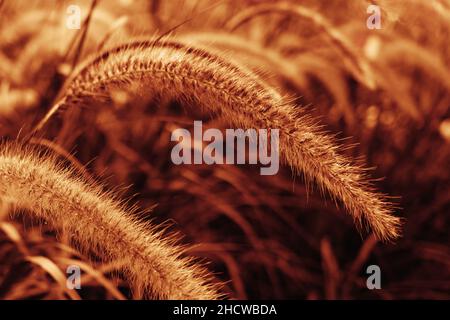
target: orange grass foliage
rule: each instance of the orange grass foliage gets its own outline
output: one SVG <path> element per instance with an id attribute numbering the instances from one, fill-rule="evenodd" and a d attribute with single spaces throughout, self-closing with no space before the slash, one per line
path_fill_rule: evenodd
<path id="1" fill-rule="evenodd" d="M 448 23 L 449 2 L 445 0 L 397 5 L 390 1 L 376 1 L 383 13 L 383 30 L 370 30 L 365 27 L 367 1 L 231 1 L 215 3 L 201 0 L 143 1 L 117 1 L 1 1 L 0 9 L 0 129 L 4 141 L 0 155 L 2 233 L 0 237 L 0 296 L 6 298 L 169 298 L 214 299 L 226 295 L 239 298 L 333 298 L 366 297 L 369 293 L 360 287 L 359 274 L 371 259 L 400 278 L 402 268 L 419 258 L 428 262 L 424 267 L 408 270 L 406 278 L 413 282 L 434 268 L 448 264 L 450 255 L 440 241 L 446 238 L 448 217 L 443 214 L 449 205 L 449 142 L 445 127 L 450 117 Z M 202 119 L 209 127 L 280 128 L 280 153 L 288 168 L 275 177 L 260 177 L 250 166 L 173 166 L 170 161 L 170 132 L 180 125 L 189 126 L 193 119 Z M 429 287 L 410 291 L 401 280 L 390 282 L 379 295 L 384 298 L 409 296 L 445 297 L 445 285 L 438 278 L 429 280 Z M 61 273 L 68 264 L 83 265 L 83 289 L 79 295 L 64 288 Z M 64 26 L 69 3 L 81 6 L 83 18 L 80 30 L 69 30 Z M 362 241 L 341 216 L 339 206 L 350 213 L 359 229 L 375 233 Z M 375 238 L 392 241 L 400 236 L 400 215 L 407 218 L 403 238 L 395 245 L 377 245 Z M 24 228 L 6 218 L 11 209 L 24 213 Z M 186 235 L 182 242 L 198 246 L 181 246 L 173 241 L 173 231 L 180 230 Z M 385 262 L 401 253 L 408 257 L 388 267 Z M 150 222 L 142 210 L 157 205 Z M 207 270 L 192 255 L 210 260 Z M 436 20 L 420 13 L 422 9 L 437 15 Z M 293 184 L 293 178 L 300 173 L 306 179 Z M 338 206 L 328 205 L 327 194 Z M 351 136 L 350 141 L 339 141 L 338 137 Z M 384 181 L 372 181 L 371 177 L 385 177 Z M 376 170 L 362 169 L 365 162 Z M 355 260 L 346 267 L 339 262 Z M 102 188 L 92 181 L 102 180 Z"/>

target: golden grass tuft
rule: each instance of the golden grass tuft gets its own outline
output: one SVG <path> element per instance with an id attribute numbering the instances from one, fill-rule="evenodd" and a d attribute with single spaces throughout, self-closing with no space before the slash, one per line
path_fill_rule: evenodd
<path id="1" fill-rule="evenodd" d="M 150 223 L 145 223 L 136 219 L 135 212 L 110 195 L 101 191 L 100 187 L 90 184 L 75 176 L 72 170 L 59 166 L 47 156 L 43 157 L 31 149 L 12 144 L 3 144 L 1 148 L 0 161 L 0 196 L 2 201 L 21 209 L 26 209 L 74 238 L 84 251 L 96 253 L 105 262 L 118 260 L 123 262 L 124 273 L 133 284 L 133 288 L 146 297 L 160 299 L 216 299 L 220 296 L 215 285 L 211 284 L 212 277 L 190 259 L 182 257 L 183 251 L 182 247 L 176 245 L 176 237 L 166 238 Z M 65 278 L 56 266 L 43 257 L 33 257 L 28 260 L 40 265 L 61 283 Z"/>
<path id="2" fill-rule="evenodd" d="M 448 250 L 443 244 L 448 238 L 448 210 L 450 206 L 450 155 L 448 127 L 450 96 L 449 0 L 399 2 L 356 0 L 219 1 L 212 4 L 205 0 L 137 1 L 77 1 L 82 9 L 81 30 L 65 29 L 66 1 L 0 0 L 0 138 L 0 266 L 0 299 L 57 299 L 224 298 L 259 299 L 448 298 Z M 284 165 L 276 176 L 260 176 L 253 165 L 175 166 L 170 160 L 170 132 L 179 127 L 191 128 L 193 120 L 201 120 L 207 128 L 280 128 L 280 156 Z M 368 264 L 378 264 L 384 273 L 383 290 L 366 290 L 361 277 Z M 65 268 L 74 263 L 82 269 L 82 290 L 73 293 L 64 286 Z M 366 26 L 368 4 L 381 6 L 382 30 L 369 30 Z M 154 215 L 143 214 L 143 208 L 157 207 Z M 372 232 L 363 240 L 360 233 Z"/>
<path id="3" fill-rule="evenodd" d="M 224 60 L 218 55 L 205 49 L 173 41 L 147 41 L 127 44 L 108 50 L 81 67 L 66 84 L 59 102 L 49 111 L 37 127 L 41 129 L 45 123 L 60 108 L 87 97 L 95 99 L 115 86 L 120 87 L 133 82 L 139 82 L 143 89 L 190 104 L 198 105 L 222 117 L 233 126 L 247 128 L 274 128 L 280 130 L 280 150 L 283 157 L 296 173 L 302 172 L 309 179 L 315 180 L 335 198 L 343 203 L 360 227 L 365 223 L 372 228 L 379 239 L 392 240 L 399 236 L 400 219 L 391 215 L 389 203 L 380 196 L 373 192 L 363 171 L 337 152 L 338 148 L 332 138 L 320 132 L 319 126 L 298 108 L 282 97 L 279 93 L 242 67 Z"/>

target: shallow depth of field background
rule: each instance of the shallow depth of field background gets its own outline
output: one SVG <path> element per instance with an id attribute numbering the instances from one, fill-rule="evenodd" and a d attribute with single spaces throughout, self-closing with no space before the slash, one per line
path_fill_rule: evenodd
<path id="1" fill-rule="evenodd" d="M 370 233 L 357 231 L 349 216 L 316 188 L 307 189 L 301 176 L 295 176 L 284 166 L 276 176 L 259 176 L 259 166 L 203 165 L 172 165 L 170 134 L 176 127 L 191 128 L 194 120 L 202 120 L 207 127 L 226 128 L 225 124 L 192 106 L 183 106 L 169 100 L 130 95 L 126 88 L 111 92 L 112 103 L 70 109 L 53 118 L 45 132 L 34 143 L 58 153 L 62 161 L 85 166 L 85 173 L 144 210 L 154 209 L 141 218 L 167 224 L 168 231 L 180 231 L 186 244 L 196 244 L 189 251 L 226 283 L 224 290 L 234 298 L 273 299 L 450 299 L 449 209 L 450 205 L 450 0 L 407 1 L 319 0 L 286 1 L 293 9 L 254 16 L 233 31 L 229 27 L 233 17 L 249 7 L 278 1 L 237 0 L 223 1 L 175 0 L 98 1 L 94 7 L 85 38 L 79 36 L 83 30 L 70 30 L 65 27 L 66 9 L 71 4 L 79 5 L 85 18 L 91 7 L 91 1 L 24 1 L 0 0 L 0 134 L 3 140 L 14 139 L 27 133 L 46 112 L 73 64 L 104 47 L 124 42 L 136 36 L 152 36 L 162 34 L 177 26 L 171 35 L 202 39 L 231 59 L 248 66 L 319 119 L 327 131 L 336 135 L 347 148 L 340 151 L 372 168 L 371 174 L 378 189 L 393 197 L 397 215 L 405 218 L 402 238 L 393 244 L 378 243 Z M 133 297 L 114 264 L 103 264 L 78 253 L 70 235 L 48 228 L 44 221 L 31 220 L 20 214 L 12 217 L 3 205 L 0 212 L 0 299 L 116 299 Z M 65 270 L 69 264 L 79 264 L 83 270 L 81 291 L 70 291 L 65 286 Z M 367 290 L 365 269 L 373 263 L 381 267 L 383 290 Z M 382 30 L 368 30 L 366 8 L 372 3 L 382 8 Z M 342 50 L 329 36 L 329 32 L 338 34 L 351 50 Z M 330 26 L 329 31 L 322 28 L 313 19 L 326 19 Z M 308 17 L 295 12 L 296 5 L 314 14 Z"/>

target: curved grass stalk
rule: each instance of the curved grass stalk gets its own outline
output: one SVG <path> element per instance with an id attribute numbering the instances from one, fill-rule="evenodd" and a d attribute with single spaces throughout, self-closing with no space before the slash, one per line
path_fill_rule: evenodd
<path id="1" fill-rule="evenodd" d="M 157 94 L 176 99 L 183 103 L 200 106 L 210 112 L 220 116 L 236 127 L 245 128 L 271 128 L 280 130 L 280 148 L 282 159 L 291 166 L 296 173 L 302 172 L 309 180 L 316 180 L 322 190 L 328 190 L 334 199 L 341 201 L 351 214 L 358 226 L 369 225 L 380 239 L 391 240 L 399 236 L 400 219 L 391 215 L 392 209 L 384 197 L 374 191 L 366 176 L 365 171 L 337 152 L 338 148 L 333 138 L 320 132 L 318 125 L 309 116 L 302 114 L 300 109 L 285 99 L 274 89 L 268 86 L 252 73 L 236 64 L 232 64 L 211 52 L 172 41 L 145 41 L 126 44 L 107 51 L 81 65 L 65 85 L 57 103 L 52 107 L 35 129 L 40 129 L 61 108 L 76 104 L 88 97 L 92 99 L 105 99 L 109 89 L 139 83 L 142 89 Z"/>
<path id="2" fill-rule="evenodd" d="M 155 225 L 138 221 L 134 216 L 133 209 L 129 209 L 109 194 L 104 193 L 98 186 L 84 182 L 74 171 L 61 167 L 47 155 L 45 159 L 31 149 L 11 144 L 5 144 L 0 147 L 0 199 L 44 219 L 59 230 L 63 230 L 77 241 L 81 248 L 88 252 L 92 252 L 105 261 L 124 261 L 124 272 L 135 291 L 143 293 L 145 297 L 161 299 L 215 299 L 220 297 L 216 286 L 211 283 L 212 277 L 202 268 L 197 266 L 188 258 L 182 257 L 184 249 L 175 244 L 176 238 L 164 238 L 161 231 L 157 231 Z"/>
<path id="3" fill-rule="evenodd" d="M 262 48 L 259 44 L 237 36 L 228 33 L 206 32 L 191 32 L 176 38 L 190 44 L 198 46 L 201 45 L 208 49 L 215 48 L 220 52 L 224 53 L 237 54 L 246 58 L 245 63 L 251 65 L 252 68 L 260 73 L 262 64 L 266 70 L 268 67 L 270 71 L 270 76 L 280 74 L 288 81 L 298 88 L 302 85 L 299 80 L 299 74 L 292 64 L 286 61 L 284 57 L 274 50 L 269 48 Z M 241 61 L 244 59 L 238 59 Z"/>

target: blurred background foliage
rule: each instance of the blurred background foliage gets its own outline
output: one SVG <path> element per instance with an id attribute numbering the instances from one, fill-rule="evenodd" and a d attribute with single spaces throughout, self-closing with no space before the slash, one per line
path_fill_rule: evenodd
<path id="1" fill-rule="evenodd" d="M 60 154 L 60 160 L 79 167 L 83 174 L 98 180 L 144 210 L 154 208 L 151 213 L 143 213 L 141 218 L 167 224 L 169 231 L 180 231 L 186 244 L 195 244 L 189 253 L 208 263 L 208 268 L 226 282 L 225 291 L 235 298 L 273 299 L 446 299 L 450 298 L 449 212 L 450 208 L 450 6 L 449 0 L 409 1 L 318 0 L 280 1 L 232 0 L 226 1 L 148 0 L 84 1 L 3 1 L 0 5 L 0 133 L 4 140 L 14 139 L 27 133 L 49 108 L 72 66 L 90 54 L 138 36 L 158 35 L 172 30 L 171 34 L 215 48 L 225 56 L 245 64 L 319 119 L 327 131 L 337 135 L 347 147 L 341 151 L 373 168 L 371 174 L 380 190 L 394 198 L 398 215 L 405 218 L 403 237 L 395 244 L 379 244 L 372 235 L 356 231 L 350 218 L 329 199 L 314 188 L 307 188 L 301 177 L 296 177 L 284 166 L 276 176 L 261 176 L 255 166 L 207 165 L 174 166 L 170 160 L 170 132 L 177 127 L 191 128 L 194 120 L 203 120 L 206 127 L 227 128 L 224 123 L 193 108 L 160 98 L 133 95 L 127 90 L 110 92 L 112 104 L 97 104 L 68 110 L 55 118 L 43 136 L 32 142 Z M 10 208 L 3 206 L 0 213 L 0 298 L 5 299 L 120 299 L 133 297 L 116 268 L 119 262 L 106 265 L 81 255 L 70 241 L 71 235 L 48 228 L 44 221 L 35 221 L 19 215 L 10 218 Z M 79 31 L 65 28 L 66 9 L 70 4 L 80 5 L 83 20 L 92 12 L 91 18 Z M 79 264 L 83 269 L 82 291 L 66 290 L 65 271 L 68 264 Z M 371 264 L 379 264 L 382 274 L 382 290 L 367 290 L 365 268 Z M 369 30 L 366 25 L 370 3 L 381 7 L 382 30 Z"/>

